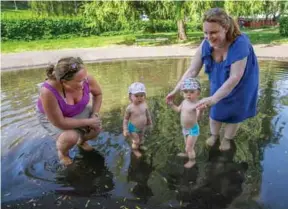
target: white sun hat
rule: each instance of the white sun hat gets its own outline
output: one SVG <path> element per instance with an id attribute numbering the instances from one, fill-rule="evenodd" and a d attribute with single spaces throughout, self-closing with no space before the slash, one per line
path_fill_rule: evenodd
<path id="1" fill-rule="evenodd" d="M 130 94 L 145 93 L 146 93 L 146 89 L 144 84 L 139 82 L 136 82 L 132 83 L 129 87 L 128 93 Z"/>

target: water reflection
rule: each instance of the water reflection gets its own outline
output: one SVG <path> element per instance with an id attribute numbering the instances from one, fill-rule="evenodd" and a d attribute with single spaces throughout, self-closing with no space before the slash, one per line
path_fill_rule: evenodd
<path id="1" fill-rule="evenodd" d="M 219 146 L 211 149 L 209 153 L 209 158 L 208 162 L 203 169 L 204 169 L 204 173 L 197 182 L 190 190 L 189 194 L 185 194 L 186 200 L 190 203 L 184 208 L 221 208 L 225 208 L 238 196 L 242 193 L 242 184 L 245 179 L 245 173 L 248 168 L 248 164 L 245 162 L 237 163 L 233 161 L 234 156 L 236 152 L 236 146 L 234 145 L 230 151 L 224 152 L 220 152 L 218 148 Z"/>
<path id="2" fill-rule="evenodd" d="M 130 182 L 135 182 L 135 186 L 131 189 L 131 191 L 141 202 L 146 203 L 147 203 L 149 198 L 153 196 L 153 194 L 152 190 L 148 185 L 148 181 L 153 170 L 154 170 L 153 165 L 153 159 L 151 155 L 148 163 L 146 160 L 147 155 L 142 158 L 138 158 L 134 155 L 133 151 L 131 154 L 130 165 L 128 171 L 127 181 Z"/>
<path id="3" fill-rule="evenodd" d="M 205 145 L 205 140 L 209 135 L 208 112 L 203 115 L 205 119 L 200 121 L 201 133 L 196 144 L 196 165 L 190 169 L 183 169 L 184 160 L 176 157 L 176 154 L 182 150 L 184 146 L 179 115 L 168 108 L 164 100 L 165 96 L 184 72 L 190 61 L 189 59 L 165 59 L 161 60 L 127 61 L 94 64 L 88 65 L 90 73 L 95 76 L 103 89 L 104 97 L 102 113 L 104 131 L 96 140 L 89 142 L 97 151 L 90 153 L 80 153 L 76 147 L 69 153 L 74 159 L 74 164 L 64 170 L 59 164 L 55 148 L 55 141 L 48 137 L 37 121 L 33 108 L 38 95 L 36 84 L 42 82 L 45 77 L 43 69 L 2 73 L 1 118 L 2 141 L 1 145 L 2 151 L 2 201 L 6 202 L 18 199 L 36 197 L 48 192 L 76 197 L 92 197 L 104 196 L 113 199 L 124 199 L 123 204 L 130 202 L 164 208 L 181 206 L 188 208 L 222 208 L 226 207 L 245 208 L 236 206 L 245 202 L 253 208 L 257 206 L 257 201 L 262 201 L 264 205 L 284 207 L 288 205 L 287 201 L 282 194 L 287 194 L 286 176 L 288 165 L 286 150 L 287 132 L 286 118 L 287 111 L 280 102 L 281 98 L 287 96 L 288 88 L 288 64 L 284 62 L 266 62 L 260 63 L 261 70 L 260 79 L 260 97 L 258 105 L 259 112 L 256 117 L 247 121 L 243 124 L 235 141 L 234 149 L 229 152 L 221 153 L 216 149 L 206 150 Z M 148 149 L 143 158 L 137 159 L 131 153 L 129 144 L 122 135 L 122 118 L 128 102 L 127 88 L 133 82 L 139 80 L 147 85 L 149 110 L 151 110 L 155 128 L 146 136 L 146 140 Z M 201 72 L 200 77 L 203 87 L 203 96 L 207 96 L 209 90 L 206 76 Z M 275 179 L 274 164 L 281 168 L 277 174 L 277 182 Z M 180 102 L 181 97 L 177 97 L 176 101 Z M 276 165 L 275 160 L 282 162 Z M 275 186 L 271 186 L 271 182 L 275 182 Z M 282 204 L 270 203 L 274 201 Z M 272 146 L 274 151 L 269 152 Z"/>
<path id="4" fill-rule="evenodd" d="M 81 155 L 77 155 L 74 160 L 73 164 L 61 171 L 56 174 L 56 182 L 61 185 L 64 185 L 60 188 L 56 189 L 56 192 L 66 195 L 89 196 L 94 196 L 107 195 L 109 191 L 113 190 L 114 186 L 113 175 L 108 169 L 105 165 L 105 159 L 100 153 L 95 150 L 91 152 L 84 152 L 82 151 Z"/>

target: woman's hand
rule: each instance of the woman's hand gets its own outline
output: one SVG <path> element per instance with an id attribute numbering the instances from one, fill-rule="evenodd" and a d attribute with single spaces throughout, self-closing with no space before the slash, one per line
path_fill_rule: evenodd
<path id="1" fill-rule="evenodd" d="M 90 119 L 89 119 L 91 123 L 89 126 L 91 128 L 97 131 L 99 130 L 99 132 L 102 128 L 102 123 L 99 117 L 95 116 L 92 115 Z"/>
<path id="2" fill-rule="evenodd" d="M 208 97 L 202 99 L 197 103 L 196 108 L 196 109 L 201 111 L 215 104 L 216 104 L 216 102 L 212 96 Z"/>
<path id="3" fill-rule="evenodd" d="M 169 93 L 166 97 L 166 102 L 167 104 L 171 104 L 174 99 L 176 93 L 173 91 Z"/>

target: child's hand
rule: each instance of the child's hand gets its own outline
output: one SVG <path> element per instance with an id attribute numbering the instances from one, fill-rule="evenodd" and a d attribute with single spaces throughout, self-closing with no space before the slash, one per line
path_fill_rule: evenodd
<path id="1" fill-rule="evenodd" d="M 152 125 L 152 121 L 148 119 L 146 124 L 147 126 Z"/>
<path id="2" fill-rule="evenodd" d="M 128 137 L 129 135 L 129 134 L 128 130 L 124 130 L 123 133 L 124 137 Z"/>
<path id="3" fill-rule="evenodd" d="M 174 101 L 170 100 L 166 103 L 170 106 L 174 105 L 173 104 L 173 102 Z"/>
<path id="4" fill-rule="evenodd" d="M 152 126 L 152 121 L 151 120 L 147 120 L 147 123 L 146 124 L 149 129 L 152 129 L 153 125 Z"/>

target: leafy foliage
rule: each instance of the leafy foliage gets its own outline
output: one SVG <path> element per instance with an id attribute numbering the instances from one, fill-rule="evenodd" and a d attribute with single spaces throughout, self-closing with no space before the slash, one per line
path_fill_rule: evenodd
<path id="1" fill-rule="evenodd" d="M 178 40 L 190 40 L 187 36 L 187 31 L 194 31 L 201 30 L 202 26 L 201 18 L 206 10 L 215 7 L 220 7 L 225 9 L 230 14 L 236 17 L 243 16 L 255 16 L 260 14 L 277 19 L 287 13 L 288 1 L 259 1 L 255 0 L 243 1 L 193 1 L 158 1 L 154 0 L 142 1 L 95 1 L 37 1 L 33 0 L 25 3 L 31 10 L 21 10 L 5 11 L 1 13 L 2 20 L 1 24 L 2 40 L 29 40 L 64 37 L 83 36 L 106 34 L 125 34 L 137 31 L 148 33 L 161 32 L 174 32 L 178 31 Z M 286 33 L 285 18 L 283 17 L 281 23 L 280 33 L 285 36 Z M 147 14 L 149 21 L 141 21 L 141 15 Z M 16 5 L 5 3 L 6 7 L 12 8 Z M 20 2 L 16 4 L 20 6 Z"/>
<path id="2" fill-rule="evenodd" d="M 44 15 L 66 16 L 70 16 L 77 15 L 82 6 L 84 2 L 80 1 L 50 1 L 52 0 L 44 1 L 40 1 L 32 0 L 34 1 L 29 1 L 29 4 L 31 8 L 31 10 L 41 16 Z"/>
<path id="3" fill-rule="evenodd" d="M 279 31 L 282 36 L 284 36 L 288 37 L 288 17 L 286 16 L 287 17 L 282 17 L 280 20 L 280 24 Z"/>
<path id="4" fill-rule="evenodd" d="M 18 20 L 14 19 L 4 19 L 1 23 L 1 32 L 3 41 L 8 40 L 26 40 L 49 39 L 63 37 L 61 38 L 67 37 L 66 38 L 78 36 L 100 35 L 109 36 L 113 35 L 130 34 L 136 31 L 147 33 L 162 32 L 172 32 L 177 30 L 177 25 L 175 25 L 173 21 L 169 20 L 160 20 L 154 21 L 152 25 L 151 22 L 141 21 L 135 21 L 131 24 L 122 25 L 120 24 L 101 24 L 103 25 L 96 24 L 94 25 L 86 22 L 86 19 L 82 18 L 34 18 L 32 19 L 22 19 Z M 197 24 L 188 24 L 188 31 L 196 31 L 201 29 L 201 25 Z"/>

